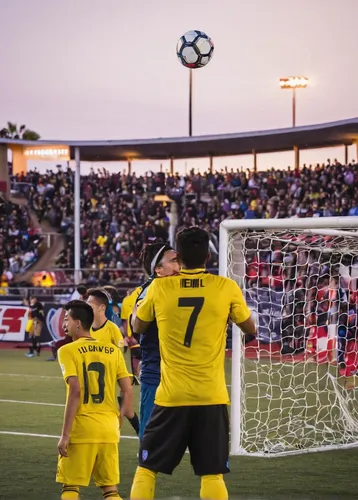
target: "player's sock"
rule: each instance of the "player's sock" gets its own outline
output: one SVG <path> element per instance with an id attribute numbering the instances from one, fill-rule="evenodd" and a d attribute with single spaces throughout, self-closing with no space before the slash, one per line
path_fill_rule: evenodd
<path id="1" fill-rule="evenodd" d="M 79 487 L 77 486 L 63 485 L 62 491 L 61 500 L 78 500 L 79 498 Z"/>
<path id="2" fill-rule="evenodd" d="M 218 475 L 212 475 L 202 476 L 201 479 L 200 500 L 228 500 L 228 492 L 222 474 Z"/>
<path id="3" fill-rule="evenodd" d="M 122 500 L 122 499 L 117 491 L 108 491 L 103 493 L 103 498 L 107 500 L 108 499 L 112 500 L 114 499 L 118 499 Z"/>
<path id="4" fill-rule="evenodd" d="M 128 418 L 128 420 L 131 425 L 135 431 L 138 436 L 139 434 L 139 419 L 137 414 L 135 413 L 133 417 L 132 418 Z"/>
<path id="5" fill-rule="evenodd" d="M 137 467 L 132 486 L 130 496 L 130 500 L 153 500 L 154 498 L 156 478 L 156 473 L 150 470 L 141 467 Z"/>

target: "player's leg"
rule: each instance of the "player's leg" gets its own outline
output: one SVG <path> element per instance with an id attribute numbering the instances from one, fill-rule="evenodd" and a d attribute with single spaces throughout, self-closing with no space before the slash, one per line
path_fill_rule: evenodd
<path id="1" fill-rule="evenodd" d="M 130 498 L 133 500 L 152 500 L 154 497 L 156 477 L 157 473 L 171 474 L 180 462 L 186 450 L 190 431 L 191 407 L 161 407 L 155 405 L 150 420 L 147 425 L 144 434 L 140 444 L 139 457 L 139 466 L 136 471 L 132 486 Z"/>
<path id="2" fill-rule="evenodd" d="M 35 344 L 35 336 L 33 332 L 32 335 L 30 339 L 30 343 L 29 352 L 25 355 L 28 357 L 32 357 L 34 356 Z"/>
<path id="3" fill-rule="evenodd" d="M 29 319 L 26 326 L 25 333 L 27 333 L 30 340 L 30 343 L 29 352 L 25 354 L 28 357 L 32 357 L 33 352 L 32 351 L 32 345 L 33 327 L 33 319 Z"/>
<path id="4" fill-rule="evenodd" d="M 141 384 L 140 391 L 140 411 L 139 409 L 140 416 L 139 425 L 139 439 L 141 440 L 143 437 L 145 429 L 148 423 L 154 407 L 154 403 L 157 386 L 153 386 L 145 384 Z"/>
<path id="5" fill-rule="evenodd" d="M 227 405 L 212 405 L 210 406 L 201 406 L 193 407 L 193 420 L 189 442 L 189 449 L 191 457 L 191 461 L 195 474 L 201 476 L 201 483 L 200 498 L 207 500 L 227 500 L 228 494 L 225 483 L 223 479 L 223 474 L 230 472 L 228 463 L 229 455 L 229 421 Z"/>
<path id="6" fill-rule="evenodd" d="M 35 347 L 37 354 L 37 356 L 40 356 L 41 346 L 40 338 L 38 335 L 35 340 Z"/>
<path id="7" fill-rule="evenodd" d="M 56 478 L 56 482 L 63 484 L 61 500 L 77 500 L 79 497 L 79 486 L 88 486 L 90 482 L 92 472 L 96 458 L 97 450 L 95 444 L 69 444 L 68 449 L 68 457 L 59 457 Z"/>
<path id="8" fill-rule="evenodd" d="M 77 486 L 63 484 L 61 498 L 61 500 L 77 500 L 81 497 L 79 497 L 80 488 Z"/>
<path id="9" fill-rule="evenodd" d="M 98 486 L 102 489 L 103 498 L 112 500 L 121 498 L 118 492 L 117 486 L 120 481 L 119 460 L 118 443 L 103 443 L 105 444 L 98 444 L 97 455 L 93 470 L 93 476 L 96 486 Z"/>
<path id="10" fill-rule="evenodd" d="M 152 500 L 154 499 L 156 480 L 157 473 L 148 469 L 138 466 L 136 470 L 130 494 L 130 500 Z"/>
<path id="11" fill-rule="evenodd" d="M 37 356 L 40 356 L 41 346 L 41 337 L 42 327 L 43 325 L 41 321 L 37 320 L 36 323 L 34 330 L 35 338 L 35 347 L 37 354 Z"/>

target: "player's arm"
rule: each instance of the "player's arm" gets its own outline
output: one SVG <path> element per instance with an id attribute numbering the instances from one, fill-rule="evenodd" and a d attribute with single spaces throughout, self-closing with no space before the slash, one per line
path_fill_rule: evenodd
<path id="1" fill-rule="evenodd" d="M 128 336 L 128 328 L 129 310 L 129 306 L 128 308 L 129 300 L 129 296 L 127 296 L 123 299 L 122 304 L 121 311 L 121 315 L 122 325 L 125 338 L 126 337 Z"/>
<path id="2" fill-rule="evenodd" d="M 231 299 L 230 318 L 242 331 L 246 335 L 250 336 L 255 337 L 257 333 L 257 329 L 250 310 L 247 305 L 240 288 L 235 282 L 231 281 L 231 291 L 230 289 Z"/>
<path id="3" fill-rule="evenodd" d="M 135 413 L 133 409 L 133 403 L 132 382 L 126 367 L 126 363 L 122 354 L 118 349 L 118 358 L 117 379 L 121 392 L 121 419 L 125 416 L 131 419 Z"/>
<path id="4" fill-rule="evenodd" d="M 60 440 L 58 444 L 58 450 L 61 456 L 67 457 L 67 447 L 74 420 L 79 408 L 81 392 L 76 366 L 71 354 L 68 350 L 61 348 L 58 353 L 58 358 L 62 371 L 65 382 L 68 384 L 69 389 L 66 404 L 62 432 Z"/>
<path id="5" fill-rule="evenodd" d="M 135 334 L 144 334 L 147 330 L 149 326 L 155 319 L 154 299 L 155 295 L 155 290 L 157 285 L 157 281 L 155 279 L 148 287 L 146 295 L 142 301 L 138 303 L 137 308 L 133 310 L 132 317 L 132 329 Z"/>

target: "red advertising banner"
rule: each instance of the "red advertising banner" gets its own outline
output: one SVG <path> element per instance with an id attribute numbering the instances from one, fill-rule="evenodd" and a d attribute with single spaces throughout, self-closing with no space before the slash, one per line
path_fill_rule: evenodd
<path id="1" fill-rule="evenodd" d="M 29 308 L 19 305 L 4 305 L 0 304 L 0 340 L 3 341 L 24 342 L 25 338 L 26 323 L 28 322 Z"/>
<path id="2" fill-rule="evenodd" d="M 0 341 L 23 342 L 28 340 L 26 333 L 26 328 L 29 317 L 29 308 L 23 305 L 19 301 L 9 302 L 0 303 Z M 41 334 L 41 342 L 46 343 L 55 340 L 59 340 L 65 337 L 65 333 L 62 327 L 64 312 L 60 303 L 44 303 L 45 321 Z"/>

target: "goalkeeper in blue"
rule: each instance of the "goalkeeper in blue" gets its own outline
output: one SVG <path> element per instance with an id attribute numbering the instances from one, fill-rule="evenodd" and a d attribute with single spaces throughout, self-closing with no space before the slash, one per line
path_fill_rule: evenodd
<path id="1" fill-rule="evenodd" d="M 160 358 L 158 332 L 157 324 L 155 320 L 149 327 L 145 335 L 139 336 L 141 353 L 140 392 L 140 414 L 139 439 L 141 440 L 143 436 L 145 428 L 150 418 L 154 405 L 155 394 L 160 382 Z M 144 269 L 150 277 L 147 282 L 142 285 L 142 289 L 136 301 L 136 307 L 142 299 L 143 300 L 147 292 L 149 286 L 153 280 L 176 274 L 179 272 L 179 265 L 176 251 L 170 246 L 162 242 L 147 244 L 143 249 L 141 257 Z"/>

